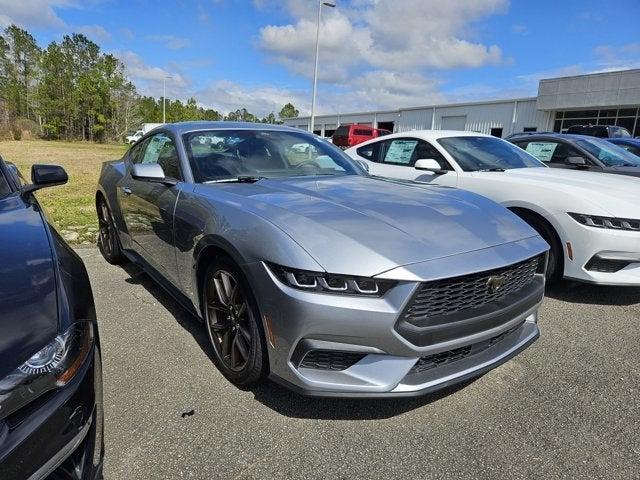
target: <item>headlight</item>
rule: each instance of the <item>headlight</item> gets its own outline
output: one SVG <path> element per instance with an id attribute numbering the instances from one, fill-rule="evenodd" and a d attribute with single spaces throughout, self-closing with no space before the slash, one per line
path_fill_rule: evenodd
<path id="1" fill-rule="evenodd" d="M 294 269 L 271 264 L 268 264 L 270 268 L 279 279 L 284 283 L 296 289 L 325 293 L 349 295 L 381 296 L 394 286 L 396 282 L 389 280 L 382 280 L 373 278 L 350 276 Z"/>
<path id="2" fill-rule="evenodd" d="M 0 379 L 0 419 L 4 418 L 46 392 L 65 385 L 73 378 L 83 364 L 90 352 L 94 341 L 93 328 L 91 322 L 81 322 L 72 325 L 66 332 L 58 336 L 3 379 Z"/>
<path id="3" fill-rule="evenodd" d="M 640 220 L 616 218 L 614 217 L 608 217 L 589 215 L 574 213 L 567 213 L 576 221 L 581 224 L 592 227 L 616 230 L 640 231 Z"/>

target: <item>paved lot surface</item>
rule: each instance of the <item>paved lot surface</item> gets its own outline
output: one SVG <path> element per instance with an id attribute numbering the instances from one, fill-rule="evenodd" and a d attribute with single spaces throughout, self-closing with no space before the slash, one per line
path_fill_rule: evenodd
<path id="1" fill-rule="evenodd" d="M 229 384 L 211 363 L 203 328 L 146 276 L 131 266 L 125 269 L 108 265 L 94 249 L 79 250 L 91 275 L 97 305 L 103 348 L 106 421 L 106 479 L 238 478 L 640 478 L 640 289 L 599 288 L 582 285 L 554 292 L 545 300 L 541 321 L 542 337 L 523 354 L 465 387 L 436 396 L 381 401 L 317 400 L 297 396 L 271 383 L 253 391 L 242 391 Z"/>

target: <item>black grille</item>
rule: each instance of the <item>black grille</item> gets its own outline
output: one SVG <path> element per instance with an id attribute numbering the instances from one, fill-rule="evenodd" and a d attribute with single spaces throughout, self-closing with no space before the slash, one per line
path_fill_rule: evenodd
<path id="1" fill-rule="evenodd" d="M 325 350 L 312 350 L 306 354 L 300 364 L 300 367 L 327 370 L 341 371 L 350 367 L 366 356 L 366 354 L 348 352 Z"/>
<path id="2" fill-rule="evenodd" d="M 614 260 L 604 259 L 594 256 L 585 266 L 586 270 L 607 273 L 614 273 L 619 271 L 629 265 L 631 262 L 624 260 Z"/>
<path id="3" fill-rule="evenodd" d="M 541 257 L 536 257 L 507 267 L 464 276 L 423 283 L 409 307 L 405 310 L 404 319 L 411 323 L 431 317 L 446 315 L 464 310 L 477 308 L 497 301 L 510 294 L 518 291 L 532 282 L 541 262 Z"/>
<path id="4" fill-rule="evenodd" d="M 411 374 L 420 373 L 430 369 L 462 359 L 470 355 L 479 353 L 496 344 L 503 340 L 504 338 L 522 327 L 522 323 L 504 332 L 485 341 L 474 344 L 461 347 L 451 350 L 427 356 L 421 357 L 412 368 L 409 373 Z"/>

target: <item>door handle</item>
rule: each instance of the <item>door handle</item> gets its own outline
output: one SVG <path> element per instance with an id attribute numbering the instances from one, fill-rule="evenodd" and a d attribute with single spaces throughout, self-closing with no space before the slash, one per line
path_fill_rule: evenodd
<path id="1" fill-rule="evenodd" d="M 122 187 L 122 190 L 124 194 L 128 196 L 129 195 L 133 192 L 132 191 L 129 187 Z"/>

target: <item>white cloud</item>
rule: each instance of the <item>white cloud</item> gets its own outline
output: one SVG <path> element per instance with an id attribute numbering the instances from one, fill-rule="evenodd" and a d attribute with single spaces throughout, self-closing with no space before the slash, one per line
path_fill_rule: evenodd
<path id="1" fill-rule="evenodd" d="M 12 23 L 28 29 L 33 28 L 64 28 L 65 22 L 55 13 L 55 8 L 62 7 L 72 6 L 76 3 L 69 0 L 0 0 L 0 27 L 4 28 Z"/>
<path id="2" fill-rule="evenodd" d="M 123 62 L 127 76 L 135 83 L 139 93 L 156 97 L 161 97 L 163 89 L 163 79 L 166 79 L 166 87 L 167 97 L 184 99 L 188 97 L 187 93 L 192 81 L 181 73 L 171 72 L 163 68 L 146 64 L 140 56 L 133 52 L 129 51 L 124 52 L 114 52 L 117 57 Z"/>
<path id="3" fill-rule="evenodd" d="M 640 43 L 630 43 L 622 45 L 599 45 L 594 49 L 594 53 L 597 59 L 598 65 L 605 70 L 620 70 L 640 67 Z"/>
<path id="4" fill-rule="evenodd" d="M 175 35 L 152 35 L 146 37 L 148 40 L 160 42 L 164 43 L 165 47 L 171 50 L 177 50 L 185 48 L 190 46 L 191 42 L 188 38 L 173 36 Z"/>
<path id="5" fill-rule="evenodd" d="M 197 8 L 197 18 L 199 23 L 205 25 L 209 24 L 210 18 L 209 14 L 205 8 L 202 4 L 199 4 Z"/>
<path id="6" fill-rule="evenodd" d="M 78 32 L 83 34 L 93 40 L 107 41 L 111 40 L 111 34 L 103 27 L 99 25 L 83 25 L 76 29 Z"/>
<path id="7" fill-rule="evenodd" d="M 325 9 L 321 30 L 321 46 L 324 57 L 323 69 L 329 65 L 349 68 L 364 64 L 385 69 L 418 69 L 428 67 L 443 69 L 462 67 L 477 67 L 489 64 L 498 64 L 503 61 L 501 48 L 496 45 L 486 45 L 468 40 L 466 34 L 474 22 L 491 15 L 503 12 L 508 5 L 507 0 L 468 0 L 464 2 L 432 0 L 400 0 L 392 1 L 360 0 L 347 7 L 340 6 L 335 9 Z M 260 46 L 278 62 L 295 72 L 309 75 L 307 65 L 313 61 L 316 30 L 316 3 L 302 0 L 289 0 L 286 7 L 296 21 L 286 25 L 269 25 L 260 30 Z"/>
<path id="8" fill-rule="evenodd" d="M 524 36 L 529 34 L 530 32 L 529 28 L 525 25 L 519 24 L 513 24 L 511 28 L 512 33 L 513 33 Z"/>

